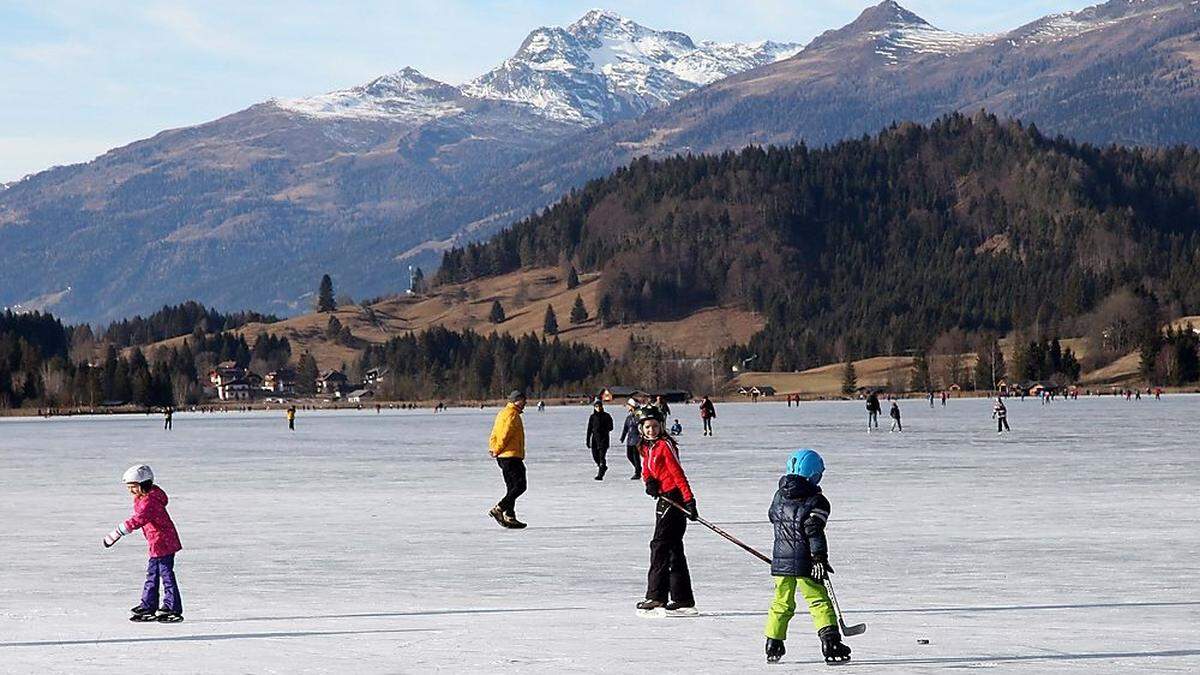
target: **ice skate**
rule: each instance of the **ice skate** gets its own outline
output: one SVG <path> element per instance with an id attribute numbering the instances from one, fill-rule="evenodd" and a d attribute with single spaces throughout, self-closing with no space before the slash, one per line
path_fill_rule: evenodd
<path id="1" fill-rule="evenodd" d="M 506 527 L 513 529 L 522 529 L 527 527 L 526 523 L 519 521 L 516 517 L 514 512 L 510 514 L 503 514 L 503 519 L 502 524 Z"/>
<path id="2" fill-rule="evenodd" d="M 827 626 L 818 632 L 821 642 L 822 653 L 827 664 L 834 665 L 849 661 L 851 652 L 850 648 L 841 642 L 841 637 L 836 626 Z"/>
<path id="3" fill-rule="evenodd" d="M 178 623 L 184 620 L 182 613 L 163 611 L 152 619 L 160 623 Z"/>
<path id="4" fill-rule="evenodd" d="M 156 622 L 158 619 L 155 613 L 148 614 L 135 614 L 129 617 L 130 622 Z"/>
<path id="5" fill-rule="evenodd" d="M 766 657 L 767 663 L 778 663 L 786 651 L 784 641 L 767 637 L 766 642 Z"/>
<path id="6" fill-rule="evenodd" d="M 667 616 L 678 617 L 691 617 L 698 616 L 699 612 L 695 607 L 694 601 L 686 604 L 675 601 L 670 601 L 663 608 Z"/>
<path id="7" fill-rule="evenodd" d="M 150 615 L 156 614 L 157 610 L 153 608 L 149 608 L 139 605 L 134 607 L 130 609 L 131 614 L 135 616 Z"/>
<path id="8" fill-rule="evenodd" d="M 497 505 L 488 511 L 488 515 L 492 517 L 503 527 L 510 528 L 511 526 L 506 520 L 505 515 L 499 505 Z"/>

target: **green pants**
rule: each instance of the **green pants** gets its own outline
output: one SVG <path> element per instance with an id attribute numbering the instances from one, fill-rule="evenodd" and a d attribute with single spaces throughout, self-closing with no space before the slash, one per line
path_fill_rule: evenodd
<path id="1" fill-rule="evenodd" d="M 818 631 L 824 627 L 836 625 L 837 619 L 828 595 L 823 585 L 808 577 L 779 576 L 775 577 L 775 595 L 769 611 L 765 629 L 765 637 L 785 641 L 789 622 L 795 613 L 796 605 L 795 596 L 798 586 L 808 607 L 815 627 Z"/>

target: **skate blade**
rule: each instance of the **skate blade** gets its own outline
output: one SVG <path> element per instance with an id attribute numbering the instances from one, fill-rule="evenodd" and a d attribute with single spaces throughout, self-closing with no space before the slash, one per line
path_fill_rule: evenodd
<path id="1" fill-rule="evenodd" d="M 638 615 L 643 618 L 689 618 L 701 616 L 696 608 L 682 608 L 674 610 L 668 610 L 661 607 L 650 610 L 636 610 Z"/>
<path id="2" fill-rule="evenodd" d="M 153 614 L 147 615 L 133 615 L 128 618 L 132 622 L 157 622 L 157 616 Z"/>

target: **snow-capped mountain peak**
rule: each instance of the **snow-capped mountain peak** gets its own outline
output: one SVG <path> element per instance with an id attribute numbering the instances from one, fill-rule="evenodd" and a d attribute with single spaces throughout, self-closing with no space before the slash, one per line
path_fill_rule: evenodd
<path id="1" fill-rule="evenodd" d="M 703 42 L 699 45 L 682 32 L 653 30 L 607 10 L 592 9 L 567 27 L 542 27 L 531 32 L 515 55 L 491 71 L 462 86 L 464 92 L 474 97 L 512 101 L 529 105 L 549 117 L 585 125 L 641 114 L 650 108 L 673 101 L 695 89 L 732 74 L 796 54 L 800 45 L 765 42 L 752 45 Z"/>
<path id="2" fill-rule="evenodd" d="M 751 44 L 701 42 L 698 46 L 689 36 L 679 32 L 650 29 L 608 10 L 592 9 L 567 27 L 538 27 L 527 36 L 514 55 L 494 69 L 458 88 L 427 77 L 409 67 L 359 86 L 311 97 L 270 101 L 276 106 L 291 113 L 317 117 L 335 117 L 418 122 L 461 113 L 464 99 L 503 101 L 527 107 L 531 112 L 558 121 L 588 126 L 610 120 L 638 115 L 653 107 L 664 105 L 700 87 L 733 74 L 791 56 L 800 51 L 800 45 L 765 41 Z"/>
<path id="3" fill-rule="evenodd" d="M 993 41 L 996 37 L 987 35 L 967 35 L 939 29 L 893 0 L 886 0 L 863 11 L 855 21 L 840 29 L 828 31 L 817 38 L 809 45 L 808 49 L 823 49 L 851 44 L 864 46 L 870 49 L 887 64 L 899 65 L 909 57 L 930 54 L 951 55 Z"/>
<path id="4" fill-rule="evenodd" d="M 420 122 L 461 112 L 460 101 L 462 95 L 457 87 L 428 78 L 415 69 L 408 67 L 377 78 L 365 84 L 316 96 L 294 99 L 273 99 L 269 102 L 286 111 L 321 118 L 352 118 Z"/>

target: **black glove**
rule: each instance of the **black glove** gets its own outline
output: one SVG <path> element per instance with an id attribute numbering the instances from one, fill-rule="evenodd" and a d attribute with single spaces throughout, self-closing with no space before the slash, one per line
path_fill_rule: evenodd
<path id="1" fill-rule="evenodd" d="M 657 479 L 649 478 L 645 482 L 645 490 L 647 495 L 657 498 L 661 493 L 661 484 Z"/>
<path id="2" fill-rule="evenodd" d="M 822 582 L 829 577 L 827 576 L 835 572 L 829 564 L 826 557 L 822 556 L 814 556 L 810 574 L 809 576 L 815 581 Z"/>
<path id="3" fill-rule="evenodd" d="M 687 518 L 692 521 L 696 521 L 698 517 L 697 505 L 695 499 L 691 499 L 683 503 L 684 510 L 687 512 Z"/>

